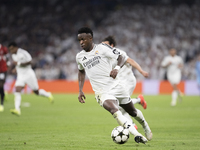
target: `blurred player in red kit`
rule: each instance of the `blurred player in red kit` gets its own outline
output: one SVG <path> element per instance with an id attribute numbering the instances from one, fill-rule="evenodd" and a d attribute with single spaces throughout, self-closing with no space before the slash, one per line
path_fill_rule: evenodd
<path id="1" fill-rule="evenodd" d="M 7 67 L 7 59 L 8 61 L 7 56 L 8 52 L 7 47 L 6 47 L 1 44 L 0 45 L 0 91 L 1 101 L 0 108 L 0 112 L 3 112 L 4 110 L 4 100 L 5 94 L 4 89 L 4 85 L 6 77 Z"/>

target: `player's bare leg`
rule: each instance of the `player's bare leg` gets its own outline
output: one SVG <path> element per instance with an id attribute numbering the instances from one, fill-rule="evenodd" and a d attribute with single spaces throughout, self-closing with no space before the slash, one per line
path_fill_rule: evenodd
<path id="1" fill-rule="evenodd" d="M 4 99 L 5 95 L 4 90 L 4 86 L 5 80 L 0 80 L 0 89 L 1 101 L 0 108 L 0 112 L 3 112 L 4 110 Z"/>
<path id="2" fill-rule="evenodd" d="M 106 100 L 105 102 L 104 100 L 103 106 L 106 110 L 110 112 L 117 121 L 119 125 L 120 125 L 130 130 L 129 131 L 129 132 L 134 135 L 137 140 L 136 142 L 140 143 L 141 142 L 145 144 L 147 141 L 147 139 L 138 132 L 133 125 L 127 118 L 122 115 L 121 111 L 119 111 L 118 106 L 118 104 L 116 100 Z"/>
<path id="3" fill-rule="evenodd" d="M 177 102 L 177 98 L 179 98 L 180 103 L 182 100 L 183 94 L 179 89 L 177 84 L 173 84 L 172 86 L 173 88 L 172 97 L 171 106 L 175 106 Z"/>
<path id="4" fill-rule="evenodd" d="M 131 102 L 127 104 L 119 105 L 123 108 L 124 108 L 125 111 L 129 113 L 129 115 L 130 115 L 136 119 L 142 126 L 145 132 L 146 138 L 149 140 L 153 139 L 152 138 L 152 133 L 149 126 L 144 117 L 141 111 L 135 108 L 132 102 L 131 100 Z"/>
<path id="5" fill-rule="evenodd" d="M 14 97 L 14 99 L 15 109 L 12 109 L 10 110 L 12 114 L 19 115 L 17 116 L 21 115 L 20 104 L 21 106 L 21 91 L 22 91 L 24 87 L 20 86 L 16 86 L 15 90 L 16 88 L 16 92 L 14 94 L 15 99 Z"/>
<path id="6" fill-rule="evenodd" d="M 54 99 L 51 93 L 50 92 L 46 92 L 44 89 L 41 89 L 37 90 L 32 91 L 37 95 L 43 96 L 48 98 L 51 103 L 55 102 L 54 101 Z"/>

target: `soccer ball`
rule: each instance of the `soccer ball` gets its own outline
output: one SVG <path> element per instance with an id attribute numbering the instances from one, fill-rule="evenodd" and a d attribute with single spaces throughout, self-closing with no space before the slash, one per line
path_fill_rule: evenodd
<path id="1" fill-rule="evenodd" d="M 123 144 L 127 142 L 129 138 L 129 130 L 121 126 L 117 126 L 119 127 L 115 127 L 112 132 L 111 135 L 112 138 L 115 143 L 119 144 Z"/>

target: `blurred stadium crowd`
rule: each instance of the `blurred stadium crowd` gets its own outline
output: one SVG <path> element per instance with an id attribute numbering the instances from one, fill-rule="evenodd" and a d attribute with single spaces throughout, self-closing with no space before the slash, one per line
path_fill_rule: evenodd
<path id="1" fill-rule="evenodd" d="M 96 43 L 100 43 L 102 39 L 109 35 L 115 36 L 119 48 L 126 51 L 129 56 L 137 61 L 145 70 L 149 71 L 152 79 L 164 79 L 165 70 L 160 67 L 161 60 L 168 54 L 168 49 L 173 47 L 177 49 L 179 55 L 183 57 L 185 65 L 183 71 L 183 79 L 195 79 L 195 65 L 196 57 L 200 52 L 200 2 L 194 0 L 190 3 L 178 3 L 174 4 L 169 0 L 162 0 L 162 3 L 144 3 L 136 3 L 126 0 L 122 3 L 120 0 L 116 1 L 112 0 L 79 0 L 75 1 L 69 0 L 44 0 L 40 1 L 30 0 L 2 0 L 0 7 L 0 43 L 6 45 L 11 41 L 16 41 L 20 47 L 29 51 L 33 58 L 33 65 L 38 79 L 58 79 L 77 80 L 77 67 L 75 59 L 76 55 L 81 49 L 76 38 L 78 28 L 84 26 L 88 26 L 92 28 L 94 32 L 94 39 Z M 139 73 L 135 72 L 138 79 L 143 79 Z"/>

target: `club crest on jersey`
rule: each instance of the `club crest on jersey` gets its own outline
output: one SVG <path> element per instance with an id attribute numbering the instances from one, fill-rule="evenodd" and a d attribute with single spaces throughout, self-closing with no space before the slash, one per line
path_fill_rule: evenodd
<path id="1" fill-rule="evenodd" d="M 82 60 L 83 61 L 87 59 L 85 56 L 84 56 Z"/>
<path id="2" fill-rule="evenodd" d="M 95 52 L 95 56 L 96 55 L 99 53 L 97 49 Z"/>

